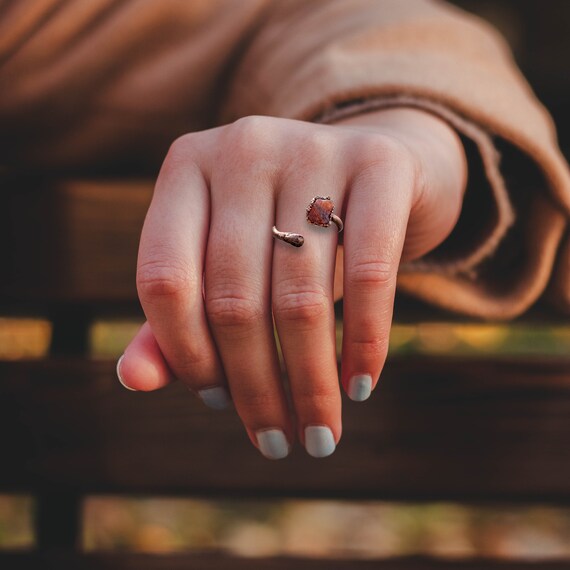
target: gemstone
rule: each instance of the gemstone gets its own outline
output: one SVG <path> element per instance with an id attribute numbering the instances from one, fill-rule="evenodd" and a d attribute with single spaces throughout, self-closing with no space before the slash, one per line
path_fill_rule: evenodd
<path id="1" fill-rule="evenodd" d="M 328 227 L 331 223 L 331 218 L 334 208 L 333 202 L 330 198 L 330 196 L 325 197 L 317 196 L 312 201 L 307 210 L 307 219 L 310 223 L 324 227 Z"/>

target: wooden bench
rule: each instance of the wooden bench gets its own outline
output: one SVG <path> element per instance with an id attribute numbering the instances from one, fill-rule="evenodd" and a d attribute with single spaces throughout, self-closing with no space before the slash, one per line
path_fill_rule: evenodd
<path id="1" fill-rule="evenodd" d="M 390 501 L 541 502 L 563 504 L 570 502 L 570 360 L 566 358 L 483 356 L 479 357 L 392 357 L 386 366 L 378 393 L 366 404 L 347 403 L 344 410 L 344 436 L 336 453 L 326 460 L 312 460 L 299 446 L 287 460 L 270 463 L 252 448 L 234 412 L 214 413 L 192 398 L 180 383 L 151 394 L 127 392 L 115 378 L 115 362 L 87 359 L 89 324 L 101 316 L 141 315 L 133 284 L 139 233 L 152 190 L 151 181 L 51 181 L 20 178 L 3 182 L 0 228 L 0 315 L 43 315 L 54 323 L 49 357 L 40 360 L 0 362 L 0 493 L 27 492 L 36 496 L 36 550 L 28 552 L 0 552 L 0 568 L 134 568 L 138 569 L 219 568 L 374 568 L 406 570 L 457 568 L 523 569 L 532 566 L 524 562 L 430 560 L 422 557 L 380 561 L 338 561 L 282 558 L 239 560 L 220 553 L 163 556 L 121 553 L 82 553 L 79 547 L 82 498 L 89 494 L 183 495 L 199 497 L 380 499 Z M 418 306 L 399 298 L 396 313 L 398 319 L 433 319 Z M 570 562 L 541 562 L 532 568 L 568 568 Z M 537 312 L 535 320 L 547 318 Z"/>

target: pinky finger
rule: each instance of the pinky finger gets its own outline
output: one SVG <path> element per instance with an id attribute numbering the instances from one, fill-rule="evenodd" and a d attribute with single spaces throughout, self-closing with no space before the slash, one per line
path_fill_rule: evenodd
<path id="1" fill-rule="evenodd" d="M 377 176 L 367 176 L 355 182 L 351 190 L 347 205 L 344 242 L 344 316 L 341 378 L 343 386 L 351 399 L 361 401 L 369 397 L 377 382 L 387 355 L 398 269 L 404 243 L 411 204 L 412 184 L 404 169 L 395 173 L 378 170 Z"/>

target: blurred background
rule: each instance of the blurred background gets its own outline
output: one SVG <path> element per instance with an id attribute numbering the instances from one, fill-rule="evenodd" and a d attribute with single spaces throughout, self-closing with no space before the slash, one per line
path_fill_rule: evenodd
<path id="1" fill-rule="evenodd" d="M 304 500 L 274 501 L 212 501 L 195 499 L 111 497 L 90 497 L 84 504 L 85 525 L 82 540 L 84 547 L 93 550 L 129 550 L 149 552 L 168 552 L 215 548 L 246 556 L 289 555 L 366 558 L 413 554 L 461 557 L 475 556 L 544 558 L 570 556 L 570 509 L 551 505 L 513 505 L 473 506 L 457 504 L 408 504 L 348 501 L 341 502 Z M 562 0 L 458 0 L 453 3 L 492 22 L 509 41 L 520 67 L 541 100 L 553 115 L 558 128 L 561 147 L 568 158 L 570 149 L 570 76 L 567 63 L 570 56 L 570 2 Z M 396 324 L 392 332 L 390 354 L 520 354 L 555 355 L 570 358 L 570 326 L 565 322 L 552 326 L 461 324 L 431 322 L 418 325 Z M 50 344 L 51 324 L 48 320 L 4 318 L 0 320 L 0 360 L 44 358 Z M 24 548 L 33 545 L 32 519 L 33 498 L 26 496 L 0 496 L 0 548 Z M 89 350 L 92 358 L 116 358 L 141 322 L 129 320 L 99 320 L 90 327 Z"/>

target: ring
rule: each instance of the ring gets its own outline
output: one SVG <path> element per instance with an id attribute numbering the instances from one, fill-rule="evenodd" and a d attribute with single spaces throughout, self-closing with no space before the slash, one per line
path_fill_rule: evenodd
<path id="1" fill-rule="evenodd" d="M 330 196 L 315 196 L 306 209 L 306 218 L 309 223 L 323 227 L 329 227 L 333 222 L 337 227 L 338 234 L 343 230 L 344 225 L 340 217 L 334 214 L 334 204 Z M 300 234 L 279 231 L 274 225 L 272 231 L 274 237 L 292 245 L 296 247 L 301 247 L 304 242 L 304 237 Z"/>
<path id="2" fill-rule="evenodd" d="M 318 225 L 324 227 L 330 227 L 331 222 L 335 224 L 339 234 L 343 229 L 343 223 L 341 219 L 333 213 L 334 209 L 334 204 L 330 196 L 323 197 L 321 196 L 315 196 L 307 208 L 307 221 L 315 225 Z"/>
<path id="3" fill-rule="evenodd" d="M 292 245 L 296 247 L 301 247 L 304 242 L 304 238 L 302 235 L 288 232 L 281 232 L 275 227 L 277 226 L 273 226 L 272 231 L 274 237 Z"/>

